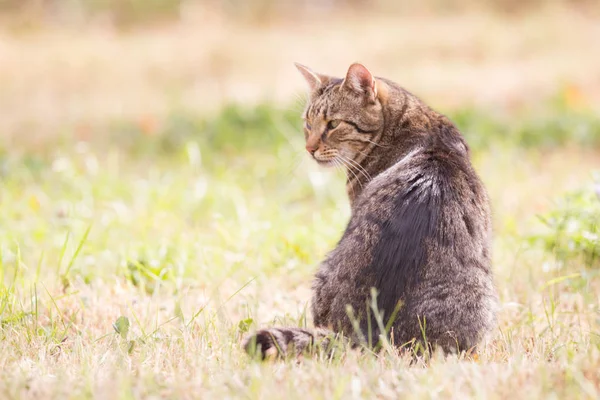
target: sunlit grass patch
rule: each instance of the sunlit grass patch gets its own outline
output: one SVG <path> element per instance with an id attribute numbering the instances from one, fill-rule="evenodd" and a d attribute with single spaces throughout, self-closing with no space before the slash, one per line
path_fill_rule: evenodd
<path id="1" fill-rule="evenodd" d="M 302 105 L 298 104 L 288 108 L 266 103 L 251 107 L 235 104 L 230 105 L 218 113 L 208 117 L 184 110 L 176 110 L 149 132 L 145 123 L 125 121 L 114 127 L 111 139 L 135 154 L 148 153 L 152 154 L 163 153 L 171 154 L 180 152 L 189 141 L 194 141 L 211 151 L 203 154 L 210 161 L 215 161 L 215 152 L 219 157 L 232 156 L 241 150 L 262 152 L 266 149 L 277 152 L 297 151 L 303 138 L 300 132 Z M 520 112 L 497 112 L 475 108 L 461 108 L 445 112 L 464 134 L 471 148 L 475 150 L 482 150 L 500 146 L 547 149 L 571 145 L 590 146 L 600 146 L 600 118 L 591 110 L 575 108 L 564 100 L 562 92 L 540 109 Z"/>
<path id="2" fill-rule="evenodd" d="M 586 188 L 568 194 L 557 200 L 556 208 L 544 215 L 538 216 L 547 229 L 537 234 L 532 236 L 531 240 L 540 243 L 545 250 L 555 255 L 558 268 L 569 262 L 576 260 L 588 268 L 598 268 L 600 261 L 600 188 L 598 183 L 589 183 Z"/>
<path id="3" fill-rule="evenodd" d="M 0 367 L 5 373 L 0 381 L 0 393 L 15 397 L 190 397 L 265 397 L 308 398 L 472 396 L 497 397 L 515 396 L 514 386 L 526 396 L 593 396 L 599 389 L 600 342 L 598 312 L 598 278 L 584 262 L 583 250 L 564 241 L 564 268 L 552 269 L 557 251 L 546 252 L 528 237 L 547 228 L 535 215 L 551 213 L 552 201 L 573 186 L 588 183 L 589 171 L 597 166 L 597 122 L 595 116 L 552 105 L 540 115 L 492 116 L 483 109 L 450 112 L 471 144 L 473 161 L 488 187 L 494 210 L 494 263 L 502 305 L 499 325 L 475 359 L 434 357 L 417 363 L 386 348 L 378 354 L 347 349 L 340 357 L 263 364 L 251 361 L 240 348 L 242 336 L 267 325 L 310 326 L 310 281 L 317 264 L 338 240 L 349 215 L 342 172 L 320 169 L 304 156 L 298 109 L 288 110 L 265 104 L 255 107 L 231 106 L 212 117 L 177 109 L 168 118 L 147 124 L 139 121 L 110 121 L 94 128 L 97 134 L 83 140 L 67 129 L 43 146 L 25 141 L 4 145 L 0 160 Z M 583 215 L 595 199 L 588 195 L 569 205 L 572 215 Z M 571 125 L 583 126 L 581 136 L 571 136 Z M 564 121 L 548 139 L 548 126 Z"/>

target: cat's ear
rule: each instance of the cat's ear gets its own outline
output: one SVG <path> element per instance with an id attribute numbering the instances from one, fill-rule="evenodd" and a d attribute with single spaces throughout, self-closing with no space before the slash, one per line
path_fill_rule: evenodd
<path id="1" fill-rule="evenodd" d="M 311 91 L 315 91 L 317 89 L 326 82 L 329 78 L 324 75 L 316 73 L 310 69 L 310 68 L 298 63 L 294 63 L 297 69 L 301 72 L 308 84 Z"/>
<path id="2" fill-rule="evenodd" d="M 377 97 L 377 88 L 374 77 L 368 69 L 361 64 L 357 63 L 353 63 L 349 68 L 343 83 L 342 86 L 347 89 L 352 91 L 358 94 L 367 96 L 373 100 Z"/>

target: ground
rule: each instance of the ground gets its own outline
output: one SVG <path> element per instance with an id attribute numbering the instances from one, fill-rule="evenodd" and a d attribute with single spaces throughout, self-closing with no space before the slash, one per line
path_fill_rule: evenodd
<path id="1" fill-rule="evenodd" d="M 458 16 L 399 17 L 373 16 L 363 31 L 353 30 L 361 17 L 353 14 L 252 27 L 215 16 L 193 16 L 181 22 L 122 32 L 97 25 L 80 31 L 72 27 L 45 26 L 31 32 L 4 31 L 0 36 L 0 130 L 0 338 L 0 398 L 466 398 L 596 398 L 600 397 L 600 308 L 598 263 L 586 263 L 576 255 L 564 261 L 538 242 L 552 232 L 541 220 L 568 192 L 590 187 L 600 166 L 600 123 L 594 111 L 600 103 L 600 54 L 591 50 L 600 36 L 596 19 L 574 11 L 549 9 L 539 13 L 507 17 L 480 12 Z M 494 212 L 494 269 L 502 306 L 498 325 L 476 359 L 437 356 L 414 363 L 389 348 L 377 355 L 348 350 L 341 358 L 261 363 L 249 359 L 240 348 L 241 337 L 255 329 L 275 324 L 310 325 L 310 280 L 320 259 L 336 244 L 349 214 L 342 171 L 320 169 L 304 155 L 300 122 L 302 83 L 291 62 L 300 61 L 320 71 L 342 75 L 348 63 L 363 60 L 374 73 L 398 81 L 458 122 L 471 146 L 473 163 L 488 188 Z"/>

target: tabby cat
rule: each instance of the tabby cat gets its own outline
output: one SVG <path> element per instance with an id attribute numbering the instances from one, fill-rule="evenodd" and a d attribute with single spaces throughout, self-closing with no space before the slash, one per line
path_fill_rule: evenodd
<path id="1" fill-rule="evenodd" d="M 347 172 L 347 191 L 351 206 L 351 218 L 340 241 L 320 265 L 313 284 L 312 311 L 316 330 L 288 327 L 262 329 L 245 340 L 244 347 L 249 352 L 258 351 L 260 355 L 297 355 L 318 343 L 327 343 L 333 334 L 342 335 L 355 343 L 377 344 L 383 334 L 397 347 L 417 342 L 430 348 L 441 348 L 445 353 L 471 351 L 495 325 L 498 300 L 493 281 L 490 256 L 491 228 L 489 201 L 484 187 L 470 163 L 468 146 L 453 123 L 392 81 L 374 76 L 362 64 L 350 65 L 344 80 L 319 74 L 304 66 L 296 65 L 310 86 L 310 98 L 303 116 L 306 149 L 318 164 L 325 166 L 343 165 Z M 373 287 L 376 291 L 376 310 L 373 305 Z M 384 317 L 376 321 L 376 311 Z"/>

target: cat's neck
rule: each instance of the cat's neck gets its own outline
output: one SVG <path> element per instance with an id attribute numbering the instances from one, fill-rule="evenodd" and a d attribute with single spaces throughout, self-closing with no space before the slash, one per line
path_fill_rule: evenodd
<path id="1" fill-rule="evenodd" d="M 440 114 L 426 106 L 417 98 L 401 88 L 395 87 L 394 99 L 402 99 L 387 105 L 384 109 L 384 125 L 381 132 L 373 138 L 369 146 L 359 153 L 347 169 L 347 192 L 352 206 L 369 182 L 377 176 L 391 167 L 412 151 L 423 145 L 426 138 L 437 133 L 436 126 L 440 123 L 445 123 L 446 119 Z"/>
<path id="2" fill-rule="evenodd" d="M 346 170 L 347 179 L 346 184 L 347 193 L 351 204 L 355 202 L 369 182 L 377 176 L 392 166 L 410 151 L 399 146 L 395 146 L 381 141 L 373 144 L 351 163 L 348 163 Z"/>

